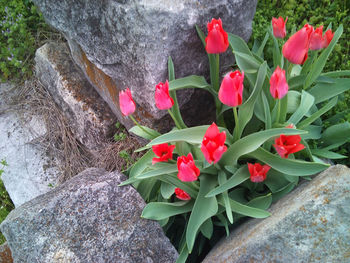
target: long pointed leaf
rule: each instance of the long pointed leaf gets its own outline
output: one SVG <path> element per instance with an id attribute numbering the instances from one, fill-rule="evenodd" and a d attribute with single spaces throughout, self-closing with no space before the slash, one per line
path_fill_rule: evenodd
<path id="1" fill-rule="evenodd" d="M 193 201 L 181 201 L 173 203 L 161 202 L 152 202 L 148 204 L 147 204 L 142 213 L 141 217 L 154 220 L 160 220 L 168 218 L 175 215 L 186 213 L 191 211 L 194 203 Z"/>

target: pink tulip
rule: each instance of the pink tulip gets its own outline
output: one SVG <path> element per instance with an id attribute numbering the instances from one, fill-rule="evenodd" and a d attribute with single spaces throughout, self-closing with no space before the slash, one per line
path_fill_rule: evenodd
<path id="1" fill-rule="evenodd" d="M 270 169 L 271 167 L 267 165 L 262 165 L 258 163 L 253 164 L 249 163 L 248 164 L 248 169 L 250 173 L 250 179 L 252 182 L 256 182 L 256 183 L 264 181 L 266 179 L 267 173 Z"/>
<path id="2" fill-rule="evenodd" d="M 128 88 L 124 91 L 120 91 L 119 94 L 119 101 L 120 109 L 123 115 L 126 116 L 130 115 L 131 114 L 135 111 L 136 107 L 135 103 L 132 97 L 131 92 L 129 88 Z"/>
<path id="3" fill-rule="evenodd" d="M 199 175 L 200 175 L 200 171 L 196 166 L 191 153 L 190 153 L 186 156 L 182 156 L 178 157 L 177 161 L 178 173 L 178 177 L 181 181 L 186 182 L 196 181 Z"/>
<path id="4" fill-rule="evenodd" d="M 206 160 L 210 163 L 214 162 L 214 164 L 218 162 L 221 158 L 223 154 L 227 149 L 225 145 L 226 135 L 225 131 L 224 131 L 220 133 L 219 129 L 215 123 L 213 123 L 207 130 L 204 136 L 201 146 L 201 150 Z"/>
<path id="5" fill-rule="evenodd" d="M 211 22 L 207 24 L 208 34 L 208 35 L 205 40 L 206 44 L 206 49 L 207 53 L 211 54 L 215 54 L 222 53 L 226 51 L 229 45 L 228 39 L 228 35 L 224 30 L 222 26 L 222 22 L 220 18 L 217 20 L 213 18 Z"/>
<path id="6" fill-rule="evenodd" d="M 273 33 L 276 38 L 280 38 L 283 39 L 286 35 L 286 23 L 288 19 L 288 17 L 287 16 L 284 22 L 284 19 L 281 17 L 277 18 L 279 19 L 273 17 L 272 20 Z"/>
<path id="7" fill-rule="evenodd" d="M 179 188 L 175 188 L 175 194 L 178 199 L 186 201 L 191 199 L 190 195 L 186 192 Z"/>
<path id="8" fill-rule="evenodd" d="M 328 47 L 328 46 L 332 40 L 334 36 L 334 34 L 331 29 L 330 29 L 326 31 L 323 38 L 324 39 L 323 46 L 324 48 Z"/>
<path id="9" fill-rule="evenodd" d="M 171 108 L 174 104 L 174 100 L 170 97 L 169 90 L 169 85 L 168 80 L 164 83 L 161 82 L 156 85 L 155 96 L 156 105 L 158 109 L 162 110 L 166 110 Z"/>
<path id="10" fill-rule="evenodd" d="M 173 152 L 175 148 L 175 145 L 169 145 L 166 143 L 161 144 L 152 146 L 152 148 L 153 152 L 160 158 L 156 158 L 156 157 L 152 159 L 152 165 L 158 162 L 165 162 L 173 158 Z"/>
<path id="11" fill-rule="evenodd" d="M 286 70 L 282 70 L 278 65 L 277 67 L 271 76 L 270 83 L 270 92 L 273 98 L 274 97 L 276 99 L 280 99 L 284 97 L 288 92 L 288 84 L 286 80 L 285 71 Z"/>
<path id="12" fill-rule="evenodd" d="M 244 74 L 243 70 L 242 73 L 237 70 L 235 71 L 227 74 L 222 81 L 219 92 L 218 97 L 219 95 L 219 100 L 224 104 L 233 107 L 235 107 L 242 104 L 243 82 L 244 78 Z"/>
<path id="13" fill-rule="evenodd" d="M 323 26 L 319 26 L 321 27 L 316 28 L 314 32 L 312 33 L 310 38 L 309 49 L 312 50 L 318 50 L 322 48 L 323 48 L 324 43 L 323 36 Z"/>
<path id="14" fill-rule="evenodd" d="M 293 35 L 289 38 L 283 46 L 282 52 L 285 58 L 289 60 L 291 63 L 296 64 L 303 64 L 306 60 L 308 56 L 308 51 L 309 47 L 310 37 L 313 31 L 313 27 L 307 24 Z"/>

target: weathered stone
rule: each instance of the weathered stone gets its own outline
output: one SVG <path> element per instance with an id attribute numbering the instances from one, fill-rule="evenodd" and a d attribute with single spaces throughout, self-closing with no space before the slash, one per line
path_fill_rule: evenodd
<path id="1" fill-rule="evenodd" d="M 60 172 L 56 167 L 56 162 L 55 158 L 49 157 L 43 149 L 36 145 L 31 143 L 35 139 L 45 134 L 46 132 L 45 124 L 42 119 L 35 115 L 29 116 L 20 116 L 17 112 L 6 104 L 9 100 L 12 94 L 10 85 L 0 83 L 0 159 L 5 159 L 8 164 L 5 168 L 1 178 L 13 202 L 16 207 L 38 196 L 51 190 L 50 185 L 56 185 L 60 176 Z"/>
<path id="2" fill-rule="evenodd" d="M 5 244 L 0 245 L 0 263 L 12 263 L 13 261 L 10 248 L 9 248 L 7 243 L 3 243 Z"/>
<path id="3" fill-rule="evenodd" d="M 116 119 L 106 102 L 102 99 L 91 85 L 86 79 L 80 69 L 77 68 L 71 58 L 68 47 L 63 43 L 48 43 L 37 50 L 35 58 L 36 64 L 36 75 L 50 92 L 54 100 L 62 109 L 65 115 L 68 119 L 74 133 L 78 140 L 88 148 L 93 150 L 101 146 L 106 140 L 112 129 Z"/>
<path id="4" fill-rule="evenodd" d="M 181 77 L 193 74 L 208 76 L 209 68 L 205 51 L 195 29 L 195 25 L 200 26 L 206 33 L 206 24 L 213 17 L 222 19 L 225 31 L 237 34 L 248 40 L 251 33 L 251 24 L 256 6 L 257 0 L 221 0 L 213 1 L 209 0 L 193 1 L 186 0 L 170 1 L 151 0 L 121 1 L 116 0 L 96 1 L 89 0 L 81 1 L 72 1 L 34 0 L 35 4 L 39 7 L 48 23 L 63 33 L 69 41 L 74 59 L 83 70 L 96 89 L 108 103 L 113 111 L 127 127 L 131 124 L 121 117 L 117 97 L 119 91 L 128 87 L 132 90 L 133 95 L 138 107 L 137 117 L 145 123 L 160 129 L 164 128 L 166 122 L 158 121 L 168 112 L 159 110 L 155 107 L 154 96 L 154 87 L 160 81 L 164 82 L 167 77 L 167 60 L 170 55 L 174 60 L 176 76 Z M 203 112 L 202 102 L 203 98 L 193 95 L 190 104 L 198 112 Z M 233 62 L 233 58 L 229 51 L 221 59 L 221 64 L 227 66 Z M 191 90 L 179 95 L 180 105 L 189 101 Z"/>
<path id="5" fill-rule="evenodd" d="M 303 184 L 272 206 L 270 210 L 272 216 L 263 220 L 254 219 L 249 221 L 230 234 L 229 238 L 222 240 L 208 255 L 202 263 L 237 262 L 291 262 L 295 263 L 308 262 L 334 262 L 345 263 L 350 261 L 350 169 L 345 166 L 338 165 L 331 167 L 308 183 Z"/>
<path id="6" fill-rule="evenodd" d="M 11 249 L 14 262 L 79 262 L 83 263 L 116 262 L 120 263 L 127 262 L 175 262 L 178 255 L 174 247 L 173 247 L 157 222 L 140 218 L 142 210 L 145 204 L 142 198 L 131 186 L 117 187 L 119 183 L 127 178 L 118 172 L 108 173 L 102 169 L 90 168 L 79 174 L 50 192 L 22 205 L 11 212 L 0 227 Z"/>

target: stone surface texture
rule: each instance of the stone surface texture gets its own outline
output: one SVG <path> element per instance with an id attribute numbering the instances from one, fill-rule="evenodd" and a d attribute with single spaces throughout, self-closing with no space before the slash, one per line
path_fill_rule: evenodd
<path id="1" fill-rule="evenodd" d="M 36 75 L 44 85 L 48 89 L 56 103 L 61 107 L 77 139 L 89 149 L 94 150 L 99 148 L 105 142 L 117 120 L 107 104 L 99 95 L 87 80 L 79 68 L 72 61 L 69 49 L 65 43 L 48 43 L 37 50 L 35 58 L 36 66 Z"/>
<path id="2" fill-rule="evenodd" d="M 5 244 L 0 245 L 0 263 L 13 263 L 13 261 L 10 248 L 9 248 L 7 243 L 3 243 Z"/>
<path id="3" fill-rule="evenodd" d="M 1 178 L 13 202 L 16 207 L 34 198 L 51 190 L 50 185 L 56 185 L 60 176 L 60 171 L 56 168 L 57 160 L 48 156 L 44 149 L 33 143 L 33 141 L 46 133 L 45 123 L 40 117 L 35 115 L 27 116 L 20 114 L 8 104 L 13 94 L 13 86 L 6 84 L 0 84 L 0 159 L 5 159 L 8 164 L 5 168 Z"/>
<path id="4" fill-rule="evenodd" d="M 117 187 L 121 181 L 126 180 L 125 176 L 117 172 L 109 173 L 101 169 L 89 168 L 53 190 L 26 203 L 12 211 L 0 226 L 2 232 L 6 238 L 10 248 L 15 262 L 77 262 L 86 263 L 161 262 L 175 262 L 178 254 L 166 236 L 157 222 L 140 218 L 141 212 L 145 205 L 144 201 L 132 186 Z"/>
<path id="5" fill-rule="evenodd" d="M 257 0 L 220 0 L 216 1 L 206 0 L 197 1 L 183 0 L 174 1 L 146 0 L 125 1 L 117 0 L 95 1 L 91 0 L 73 1 L 34 0 L 33 2 L 39 7 L 48 23 L 63 33 L 68 40 L 72 51 L 73 58 L 82 69 L 95 88 L 108 103 L 113 111 L 126 126 L 130 126 L 126 119 L 121 118 L 117 97 L 119 91 L 129 87 L 138 106 L 138 117 L 144 122 L 156 127 L 166 126 L 165 121 L 155 122 L 168 113 L 155 108 L 154 91 L 156 83 L 167 80 L 167 62 L 168 56 L 172 56 L 175 66 L 175 70 L 177 78 L 193 74 L 208 76 L 209 69 L 207 56 L 202 44 L 197 35 L 195 25 L 199 26 L 206 34 L 206 25 L 213 17 L 222 19 L 224 28 L 228 32 L 238 34 L 247 41 L 251 33 L 251 24 L 255 11 Z M 190 103 L 197 113 L 203 111 L 203 106 L 199 103 L 206 100 L 198 96 L 193 96 Z M 228 50 L 221 58 L 221 64 L 226 66 L 233 63 L 233 57 Z M 191 91 L 179 93 L 179 101 L 182 105 L 189 100 Z"/>
<path id="6" fill-rule="evenodd" d="M 230 234 L 229 238 L 222 240 L 208 255 L 202 263 L 236 262 L 291 262 L 295 263 L 308 262 L 332 262 L 343 263 L 350 262 L 350 169 L 345 166 L 338 165 L 331 167 L 316 177 L 310 182 L 303 184 L 271 207 L 272 216 L 263 220 L 254 219 L 249 221 Z"/>

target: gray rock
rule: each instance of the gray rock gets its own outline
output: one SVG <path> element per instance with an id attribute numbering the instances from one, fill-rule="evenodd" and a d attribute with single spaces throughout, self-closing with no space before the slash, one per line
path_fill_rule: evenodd
<path id="1" fill-rule="evenodd" d="M 331 167 L 319 175 L 310 182 L 303 184 L 271 207 L 272 216 L 263 220 L 254 219 L 249 221 L 230 234 L 229 238 L 222 240 L 208 255 L 202 263 L 236 262 L 291 262 L 295 263 L 308 262 L 332 262 L 343 263 L 350 262 L 350 179 L 350 169 L 345 166 L 338 165 Z"/>
<path id="2" fill-rule="evenodd" d="M 57 159 L 49 157 L 43 149 L 36 145 L 31 143 L 35 139 L 45 134 L 46 132 L 45 124 L 42 119 L 35 115 L 29 116 L 21 116 L 13 109 L 6 104 L 11 96 L 11 86 L 7 84 L 0 84 L 0 99 L 1 103 L 0 108 L 0 159 L 5 159 L 8 164 L 5 168 L 1 178 L 13 202 L 16 207 L 38 196 L 51 190 L 50 185 L 56 185 L 60 176 L 60 171 L 56 168 Z"/>
<path id="3" fill-rule="evenodd" d="M 13 263 L 13 261 L 10 248 L 9 248 L 7 243 L 3 243 L 5 244 L 0 245 L 0 263 Z"/>
<path id="4" fill-rule="evenodd" d="M 35 58 L 36 64 L 36 75 L 49 91 L 56 102 L 62 109 L 69 122 L 69 124 L 77 139 L 89 149 L 93 150 L 97 149 L 103 145 L 111 131 L 116 121 L 116 118 L 106 103 L 98 94 L 86 79 L 80 69 L 77 68 L 71 58 L 68 47 L 63 43 L 48 43 L 37 50 Z"/>
<path id="5" fill-rule="evenodd" d="M 127 178 L 118 172 L 108 173 L 102 169 L 90 168 L 79 174 L 50 192 L 22 205 L 11 212 L 0 227 L 11 249 L 14 262 L 72 262 L 90 263 L 156 262 L 175 262 L 178 255 L 174 247 L 172 246 L 157 222 L 140 218 L 141 212 L 145 205 L 143 199 L 131 186 L 117 187 L 119 183 Z"/>
<path id="6" fill-rule="evenodd" d="M 164 82 L 167 77 L 167 62 L 168 56 L 172 56 L 175 64 L 176 77 L 181 77 L 192 74 L 207 75 L 209 70 L 206 53 L 196 33 L 195 25 L 200 26 L 206 35 L 206 25 L 213 17 L 222 19 L 225 31 L 237 34 L 248 40 L 251 33 L 251 24 L 255 11 L 257 0 L 221 0 L 213 1 L 209 0 L 193 1 L 185 0 L 171 1 L 149 0 L 121 1 L 117 0 L 95 1 L 90 0 L 80 1 L 70 1 L 34 0 L 33 2 L 39 7 L 48 23 L 63 33 L 69 41 L 74 59 L 83 70 L 97 90 L 108 103 L 113 111 L 126 126 L 130 126 L 126 119 L 122 119 L 119 110 L 117 95 L 120 90 L 130 87 L 138 107 L 137 117 L 145 123 L 161 128 L 166 124 L 162 121 L 156 122 L 168 112 L 159 110 L 155 107 L 154 96 L 154 87 L 160 81 Z M 203 111 L 200 97 L 196 96 L 189 102 L 192 108 L 196 106 L 197 113 Z M 222 65 L 232 64 L 233 58 L 229 51 L 222 57 Z M 179 95 L 180 104 L 186 103 L 190 98 L 190 90 Z"/>

